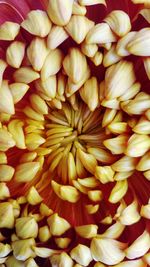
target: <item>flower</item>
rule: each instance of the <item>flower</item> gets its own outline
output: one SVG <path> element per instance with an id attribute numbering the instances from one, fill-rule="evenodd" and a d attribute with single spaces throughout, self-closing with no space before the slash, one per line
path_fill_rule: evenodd
<path id="1" fill-rule="evenodd" d="M 8 0 L 0 2 L 0 107 L 0 265 L 8 267 L 29 267 L 36 266 L 69 267 L 89 266 L 100 267 L 106 266 L 125 267 L 131 266 L 142 267 L 150 265 L 150 231 L 149 227 L 150 211 L 149 187 L 150 173 L 150 103 L 149 87 L 150 71 L 150 10 L 149 0 L 128 0 L 124 1 L 102 0 L 54 0 L 22 1 Z"/>

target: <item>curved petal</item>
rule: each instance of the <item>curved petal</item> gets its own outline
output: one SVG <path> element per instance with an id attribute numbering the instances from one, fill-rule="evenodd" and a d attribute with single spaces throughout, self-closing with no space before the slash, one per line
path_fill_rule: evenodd
<path id="1" fill-rule="evenodd" d="M 17 0 L 0 0 L 0 15 L 1 13 L 0 20 L 0 24 L 1 24 L 6 21 L 21 22 L 26 16 L 29 11 L 33 9 L 46 9 L 47 3 L 49 1 L 45 0 L 41 0 L 37 1 L 31 0 L 22 0 L 21 3 Z"/>

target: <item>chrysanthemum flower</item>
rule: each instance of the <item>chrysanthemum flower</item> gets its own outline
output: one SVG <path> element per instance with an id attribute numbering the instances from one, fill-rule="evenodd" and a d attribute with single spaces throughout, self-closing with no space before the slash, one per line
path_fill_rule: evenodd
<path id="1" fill-rule="evenodd" d="M 150 265 L 150 191 L 149 187 L 150 175 L 150 67 L 150 0 L 144 0 L 40 0 L 0 0 L 0 7 L 0 267 L 49 267 L 80 267 L 84 266 L 101 267 L 109 266 L 122 267 L 145 267 Z"/>

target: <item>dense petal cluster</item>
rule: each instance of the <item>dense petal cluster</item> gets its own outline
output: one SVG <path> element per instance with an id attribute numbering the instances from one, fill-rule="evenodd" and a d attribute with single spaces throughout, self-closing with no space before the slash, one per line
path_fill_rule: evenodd
<path id="1" fill-rule="evenodd" d="M 150 97 L 149 90 L 150 68 L 150 8 L 149 1 L 132 0 L 132 6 L 138 11 L 134 18 L 119 8 L 109 11 L 105 17 L 97 23 L 91 17 L 90 9 L 96 6 L 100 14 L 104 10 L 110 10 L 111 1 L 99 0 L 49 0 L 46 10 L 36 9 L 30 11 L 21 23 L 6 21 L 0 25 L 0 43 L 3 51 L 0 61 L 0 267 L 32 267 L 41 266 L 64 267 L 78 267 L 87 266 L 102 267 L 106 266 L 123 267 L 145 267 L 150 265 L 150 230 L 149 226 L 150 212 L 150 192 L 149 188 L 150 174 Z M 141 16 L 146 26 L 137 29 L 135 23 Z M 137 69 L 138 64 L 142 70 L 144 80 Z M 144 87 L 147 83 L 148 90 Z"/>

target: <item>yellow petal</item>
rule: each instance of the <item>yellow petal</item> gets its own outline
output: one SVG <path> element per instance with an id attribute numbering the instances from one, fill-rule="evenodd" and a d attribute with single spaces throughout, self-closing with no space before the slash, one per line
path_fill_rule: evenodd
<path id="1" fill-rule="evenodd" d="M 106 85 L 105 90 L 105 94 L 106 98 L 111 99 L 116 98 L 122 95 L 128 90 L 130 90 L 130 88 L 135 81 L 136 78 L 135 77 L 133 65 L 131 62 L 124 61 L 120 61 L 120 62 L 115 65 L 114 65 L 107 69 L 105 77 Z M 128 79 L 125 78 L 128 76 Z"/>
<path id="2" fill-rule="evenodd" d="M 45 101 L 37 94 L 31 94 L 29 99 L 30 99 L 31 106 L 32 106 L 35 111 L 42 114 L 42 115 L 44 114 L 48 114 L 48 106 L 47 106 Z"/>
<path id="3" fill-rule="evenodd" d="M 86 16 L 73 15 L 70 20 L 68 24 L 65 27 L 65 29 L 67 32 L 77 44 L 78 44 L 82 43 L 86 36 L 89 30 L 94 26 L 94 22 L 85 17 Z"/>
<path id="4" fill-rule="evenodd" d="M 117 203 L 124 197 L 127 192 L 128 188 L 128 184 L 127 180 L 122 180 L 124 181 L 117 181 L 116 185 L 113 188 L 110 194 L 109 198 L 109 202 L 112 203 Z"/>
<path id="5" fill-rule="evenodd" d="M 98 86 L 98 82 L 96 78 L 97 77 L 91 77 L 90 79 L 86 81 L 83 87 L 79 90 L 80 94 L 80 95 L 83 100 L 88 106 L 91 111 L 93 111 L 97 108 L 98 104 L 98 90 L 99 90 Z"/>
<path id="6" fill-rule="evenodd" d="M 17 41 L 15 41 L 11 43 L 8 47 L 6 51 L 6 57 L 7 63 L 11 66 L 15 68 L 19 68 L 21 65 L 22 61 L 24 57 L 25 51 L 25 44 L 21 42 Z"/>
<path id="7" fill-rule="evenodd" d="M 37 223 L 34 218 L 30 217 L 22 217 L 17 219 L 16 220 L 15 227 L 16 229 L 16 233 L 19 238 L 23 239 L 32 238 L 30 237 L 36 238 L 38 233 L 38 227 Z"/>
<path id="8" fill-rule="evenodd" d="M 95 173 L 95 169 L 97 164 L 97 162 L 94 156 L 84 152 L 80 149 L 78 149 L 78 154 L 79 152 L 78 156 L 79 154 L 79 159 L 80 159 L 82 163 L 85 168 L 86 169 L 91 173 Z"/>
<path id="9" fill-rule="evenodd" d="M 121 224 L 126 225 L 131 225 L 138 222 L 140 219 L 140 215 L 138 211 L 138 204 L 136 200 L 134 201 L 123 210 L 119 218 L 119 222 L 120 220 Z"/>
<path id="10" fill-rule="evenodd" d="M 79 244 L 71 250 L 70 254 L 72 259 L 76 261 L 78 263 L 84 266 L 89 266 L 89 265 L 92 260 L 92 258 L 90 250 L 87 246 L 80 244 Z"/>
<path id="11" fill-rule="evenodd" d="M 112 166 L 112 169 L 113 167 L 114 171 L 121 172 L 126 172 L 135 170 L 138 160 L 135 158 L 130 157 L 126 156 L 123 156 L 122 158 L 115 162 Z"/>
<path id="12" fill-rule="evenodd" d="M 0 59 L 0 88 L 2 84 L 3 76 L 4 72 L 7 66 L 7 64 L 4 60 Z"/>
<path id="13" fill-rule="evenodd" d="M 102 166 L 96 166 L 95 173 L 96 178 L 103 184 L 105 184 L 109 182 L 113 182 L 114 181 L 113 176 L 114 178 L 114 173 L 115 173 L 111 167 L 110 166 L 106 166 L 100 167 Z"/>
<path id="14" fill-rule="evenodd" d="M 73 83 L 77 83 L 81 82 L 85 75 L 85 73 L 87 70 L 87 63 L 86 58 L 81 52 L 78 48 L 71 48 L 69 51 L 68 55 L 65 58 L 63 62 L 63 66 L 65 71 L 72 81 Z"/>
<path id="15" fill-rule="evenodd" d="M 8 165 L 0 165 L 0 181 L 3 182 L 7 182 L 11 180 L 14 174 L 15 170 L 14 168 Z"/>
<path id="16" fill-rule="evenodd" d="M 49 51 L 46 46 L 46 42 L 42 39 L 38 37 L 35 37 L 30 44 L 27 49 L 27 55 L 30 62 L 32 66 L 35 71 L 40 71 L 42 68 L 46 58 L 49 52 Z"/>
<path id="17" fill-rule="evenodd" d="M 120 62 L 121 56 L 118 55 L 116 50 L 116 46 L 114 45 L 112 45 L 111 49 L 107 51 L 104 55 L 103 62 L 104 67 L 107 67 L 118 62 L 119 60 Z"/>
<path id="18" fill-rule="evenodd" d="M 52 235 L 59 236 L 63 234 L 71 227 L 69 223 L 64 219 L 60 217 L 59 217 L 57 213 L 56 213 L 52 215 L 48 218 L 47 222 L 50 228 L 50 231 Z"/>
<path id="19" fill-rule="evenodd" d="M 18 34 L 20 29 L 20 25 L 17 23 L 12 22 L 8 21 L 4 22 L 0 27 L 0 40 L 2 40 L 11 41 L 15 39 L 15 38 Z"/>
<path id="20" fill-rule="evenodd" d="M 12 134 L 13 138 L 14 139 L 16 143 L 16 147 L 21 148 L 19 149 L 24 149 L 26 148 L 25 143 L 25 138 L 23 130 L 23 125 L 24 125 L 22 121 L 20 120 L 19 120 L 15 119 L 17 120 L 12 120 L 8 125 L 8 129 L 11 134 Z"/>
<path id="21" fill-rule="evenodd" d="M 10 91 L 8 84 L 8 81 L 4 80 L 3 81 L 0 88 L 0 100 L 1 98 L 0 105 L 0 112 L 8 113 L 9 114 L 13 114 L 15 113 L 14 104 L 13 97 L 11 93 L 11 89 Z"/>
<path id="22" fill-rule="evenodd" d="M 66 25 L 69 21 L 71 17 L 73 5 L 73 0 L 65 0 L 62 2 L 61 0 L 57 0 L 53 1 L 49 0 L 49 3 L 47 11 L 48 14 L 53 23 L 57 25 L 62 26 Z"/>
<path id="23" fill-rule="evenodd" d="M 1 182 L 0 183 L 0 200 L 5 200 L 5 199 L 10 197 L 10 194 L 9 189 L 6 184 L 7 183 Z"/>
<path id="24" fill-rule="evenodd" d="M 47 41 L 47 46 L 48 48 L 53 50 L 54 49 L 55 49 L 60 45 L 67 39 L 68 39 L 69 35 L 67 33 L 64 29 L 63 27 L 54 25 L 51 30 L 48 36 Z"/>
<path id="25" fill-rule="evenodd" d="M 132 31 L 128 33 L 120 39 L 118 41 L 116 47 L 116 51 L 119 56 L 124 57 L 130 55 L 130 53 L 127 49 L 127 46 L 129 42 L 133 39 L 136 33 L 135 31 Z"/>
<path id="26" fill-rule="evenodd" d="M 143 256 L 147 251 L 148 253 L 148 251 L 150 247 L 150 237 L 149 233 L 145 230 L 130 246 L 126 249 L 125 254 L 126 252 L 126 257 L 129 259 L 133 259 Z"/>
<path id="27" fill-rule="evenodd" d="M 128 14 L 121 10 L 115 10 L 110 13 L 109 14 L 105 19 L 104 21 L 108 23 L 110 27 L 113 31 L 117 35 L 120 37 L 121 37 L 127 34 L 131 29 L 131 24 L 130 19 L 128 15 Z"/>
<path id="28" fill-rule="evenodd" d="M 84 41 L 81 45 L 81 49 L 82 53 L 88 57 L 94 57 L 94 56 L 98 50 L 98 46 L 95 44 L 88 44 L 85 42 Z"/>
<path id="29" fill-rule="evenodd" d="M 84 238 L 88 238 L 89 239 L 95 237 L 97 235 L 98 227 L 97 225 L 91 224 L 87 224 L 89 225 L 77 226 L 75 227 L 75 231 L 76 231 L 78 235 Z"/>
<path id="30" fill-rule="evenodd" d="M 40 167 L 40 164 L 37 162 L 27 162 L 29 163 L 24 163 L 17 166 L 15 172 L 14 179 L 18 182 L 28 182 L 32 180 L 36 175 Z"/>
<path id="31" fill-rule="evenodd" d="M 10 90 L 13 97 L 13 100 L 14 104 L 18 103 L 24 96 L 28 90 L 29 89 L 29 85 L 22 83 L 13 83 L 9 85 Z"/>
<path id="32" fill-rule="evenodd" d="M 102 44 L 105 43 L 114 42 L 116 41 L 116 37 L 112 31 L 111 30 L 108 24 L 106 23 L 100 23 L 98 24 L 91 29 L 88 33 L 86 38 L 86 42 L 89 44 L 100 44 L 98 43 Z"/>
<path id="33" fill-rule="evenodd" d="M 61 67 L 63 59 L 63 53 L 58 49 L 54 49 L 56 50 L 52 50 L 48 55 L 49 56 L 47 56 L 41 71 L 41 79 L 44 81 L 50 76 L 54 75 L 58 73 Z M 53 61 L 53 65 L 52 63 Z"/>
<path id="34" fill-rule="evenodd" d="M 128 141 L 127 146 L 125 153 L 128 156 L 135 157 L 139 157 L 144 155 L 150 148 L 150 137 L 147 135 L 133 134 Z"/>
<path id="35" fill-rule="evenodd" d="M 33 250 L 32 251 L 32 246 L 36 245 L 35 244 L 35 240 L 32 238 L 24 240 L 19 240 L 12 242 L 13 255 L 14 255 L 17 260 L 25 261 L 26 260 L 31 257 L 35 257 L 35 254 Z"/>
<path id="36" fill-rule="evenodd" d="M 75 15 L 80 15 L 84 16 L 86 13 L 87 12 L 86 7 L 81 5 L 75 1 L 74 0 L 72 14 Z"/>
<path id="37" fill-rule="evenodd" d="M 112 239 L 106 238 L 93 238 L 92 242 L 91 243 L 91 251 L 93 258 L 95 261 L 99 261 L 105 264 L 109 265 L 113 265 L 117 264 L 123 260 L 125 256 L 125 253 L 123 252 L 124 244 L 118 241 Z"/>
<path id="38" fill-rule="evenodd" d="M 125 149 L 126 151 L 127 142 L 129 138 L 129 136 L 125 134 L 121 134 L 123 135 L 117 135 L 119 136 L 109 139 L 107 139 L 103 142 L 106 148 L 110 150 L 112 153 L 118 155 L 116 154 L 120 154 L 124 153 Z"/>
<path id="39" fill-rule="evenodd" d="M 38 79 L 40 77 L 39 73 L 35 72 L 31 67 L 22 67 L 20 68 L 14 72 L 14 80 L 18 83 L 23 83 L 27 84 L 33 82 L 33 81 Z"/>
<path id="40" fill-rule="evenodd" d="M 143 28 L 142 30 L 138 31 L 132 40 L 128 43 L 127 50 L 132 54 L 139 56 L 150 56 L 150 28 Z"/>
<path id="41" fill-rule="evenodd" d="M 34 186 L 32 186 L 29 190 L 27 194 L 27 199 L 28 203 L 32 205 L 36 205 L 42 202 L 43 199 L 42 198 Z"/>
<path id="42" fill-rule="evenodd" d="M 89 6 L 93 5 L 100 4 L 106 5 L 106 1 L 104 0 L 79 0 L 79 3 L 84 6 L 85 4 L 85 6 Z"/>
<path id="43" fill-rule="evenodd" d="M 14 147 L 15 145 L 15 141 L 10 133 L 5 129 L 0 129 L 0 151 L 4 151 L 4 152 L 8 150 L 10 148 Z"/>
<path id="44" fill-rule="evenodd" d="M 33 10 L 28 13 L 26 20 L 24 20 L 21 24 L 22 27 L 30 33 L 37 36 L 42 37 L 46 37 L 50 31 L 51 29 L 52 24 L 47 15 L 45 11 L 39 10 Z"/>
<path id="45" fill-rule="evenodd" d="M 7 202 L 2 202 L 4 203 L 0 203 L 0 228 L 6 228 L 10 229 L 14 227 L 14 218 L 13 207 L 11 203 Z"/>

